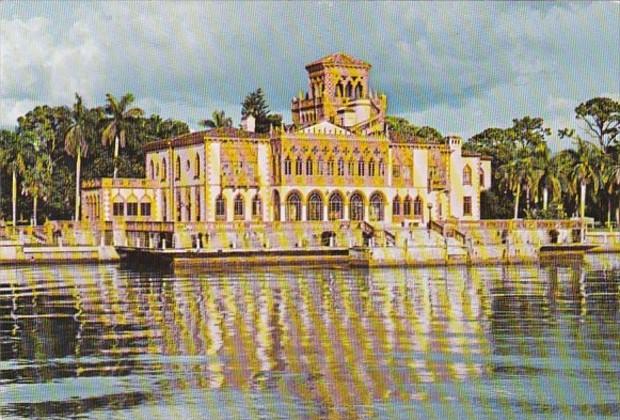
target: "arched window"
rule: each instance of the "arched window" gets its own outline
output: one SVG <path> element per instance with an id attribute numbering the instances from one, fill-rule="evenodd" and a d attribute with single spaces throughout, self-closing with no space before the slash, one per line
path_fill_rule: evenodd
<path id="1" fill-rule="evenodd" d="M 368 176 L 369 176 L 373 177 L 375 174 L 375 163 L 373 159 L 371 158 L 368 165 Z"/>
<path id="2" fill-rule="evenodd" d="M 410 196 L 408 195 L 407 195 L 404 201 L 403 206 L 403 215 L 407 217 L 411 215 L 411 207 L 412 201 Z"/>
<path id="3" fill-rule="evenodd" d="M 350 159 L 348 163 L 348 174 L 349 176 L 353 176 L 354 174 L 354 169 L 355 163 L 353 159 Z"/>
<path id="4" fill-rule="evenodd" d="M 238 193 L 234 200 L 234 215 L 235 219 L 243 219 L 244 213 L 244 200 L 242 195 Z"/>
<path id="5" fill-rule="evenodd" d="M 362 96 L 362 86 L 360 82 L 358 82 L 355 88 L 355 98 L 361 98 Z"/>
<path id="6" fill-rule="evenodd" d="M 295 174 L 298 175 L 302 175 L 303 166 L 303 162 L 301 158 L 302 157 L 297 157 L 296 162 L 296 169 Z"/>
<path id="7" fill-rule="evenodd" d="M 466 165 L 463 170 L 463 185 L 471 185 L 472 183 L 472 171 L 469 165 Z"/>
<path id="8" fill-rule="evenodd" d="M 336 97 L 340 97 L 344 96 L 343 93 L 343 85 L 341 81 L 339 81 L 336 85 L 335 95 Z"/>
<path id="9" fill-rule="evenodd" d="M 307 211 L 308 213 L 307 220 L 319 221 L 323 219 L 323 204 L 321 196 L 318 192 L 312 192 L 308 199 L 308 207 Z"/>
<path id="10" fill-rule="evenodd" d="M 339 158 L 338 163 L 338 176 L 343 176 L 344 174 L 344 160 L 341 158 Z"/>
<path id="11" fill-rule="evenodd" d="M 159 163 L 157 163 L 156 166 L 155 172 L 156 178 L 159 178 L 159 174 L 160 168 Z"/>
<path id="12" fill-rule="evenodd" d="M 273 194 L 273 209 L 274 221 L 279 221 L 281 220 L 280 205 L 280 195 L 278 191 L 274 189 Z"/>
<path id="13" fill-rule="evenodd" d="M 346 95 L 348 98 L 352 98 L 353 94 L 353 87 L 350 81 L 349 81 L 346 86 Z"/>
<path id="14" fill-rule="evenodd" d="M 192 216 L 192 203 L 191 190 L 188 189 L 186 193 L 186 203 L 185 205 L 187 213 L 187 221 L 191 221 L 192 219 L 191 214 Z"/>
<path id="15" fill-rule="evenodd" d="M 252 216 L 260 218 L 262 215 L 262 201 L 259 195 L 257 194 L 253 197 L 252 204 Z"/>
<path id="16" fill-rule="evenodd" d="M 181 191 L 177 189 L 176 194 L 176 219 L 179 223 L 182 219 L 182 208 L 183 204 L 182 202 Z"/>
<path id="17" fill-rule="evenodd" d="M 354 221 L 360 221 L 364 219 L 364 204 L 363 197 L 358 193 L 354 193 L 350 199 L 349 212 L 350 210 L 350 219 Z"/>
<path id="18" fill-rule="evenodd" d="M 181 176 L 181 161 L 179 156 L 177 156 L 176 161 L 176 171 L 175 180 L 179 180 Z"/>
<path id="19" fill-rule="evenodd" d="M 393 199 L 392 212 L 394 216 L 399 216 L 400 214 L 400 209 L 401 201 L 398 195 Z"/>
<path id="20" fill-rule="evenodd" d="M 383 198 L 381 194 L 376 191 L 370 198 L 370 216 L 371 220 L 380 221 L 384 221 L 384 202 Z"/>
<path id="21" fill-rule="evenodd" d="M 422 199 L 418 196 L 417 196 L 414 201 L 414 209 L 413 209 L 415 218 L 416 217 L 422 217 L 422 212 L 423 204 Z"/>
<path id="22" fill-rule="evenodd" d="M 484 186 L 484 172 L 481 168 L 480 170 L 479 179 L 479 184 L 480 188 L 483 188 Z"/>
<path id="23" fill-rule="evenodd" d="M 363 159 L 360 159 L 358 162 L 358 175 L 360 176 L 364 176 L 365 170 L 365 163 Z"/>
<path id="24" fill-rule="evenodd" d="M 165 181 L 167 178 L 167 165 L 165 157 L 162 162 L 162 181 Z"/>
<path id="25" fill-rule="evenodd" d="M 150 161 L 150 178 L 154 180 L 155 180 L 155 176 L 154 163 L 152 159 Z"/>
<path id="26" fill-rule="evenodd" d="M 217 196 L 215 204 L 215 212 L 216 220 L 225 220 L 226 218 L 226 201 L 222 194 L 221 194 Z"/>
<path id="27" fill-rule="evenodd" d="M 167 222 L 168 218 L 167 203 L 166 193 L 164 193 L 162 199 L 162 208 L 161 210 L 162 214 L 162 218 L 164 222 Z"/>
<path id="28" fill-rule="evenodd" d="M 318 175 L 323 175 L 324 173 L 324 163 L 321 157 L 319 157 L 318 162 L 318 171 L 317 169 Z"/>
<path id="29" fill-rule="evenodd" d="M 195 193 L 195 199 L 196 197 L 195 203 L 195 207 L 196 221 L 201 221 L 201 199 L 200 188 L 196 188 Z"/>
<path id="30" fill-rule="evenodd" d="M 384 176 L 385 174 L 385 165 L 383 160 L 381 159 L 378 164 L 378 172 L 379 176 Z"/>
<path id="31" fill-rule="evenodd" d="M 195 179 L 199 179 L 200 177 L 200 157 L 198 153 L 196 153 L 195 158 L 195 172 L 194 177 Z"/>
<path id="32" fill-rule="evenodd" d="M 290 157 L 287 156 L 285 159 L 284 166 L 284 174 L 287 175 L 291 175 L 291 161 Z"/>
<path id="33" fill-rule="evenodd" d="M 302 201 L 300 196 L 298 192 L 294 192 L 288 195 L 287 201 L 286 212 L 287 212 L 286 217 L 287 221 L 300 221 L 302 216 L 301 209 L 302 211 Z"/>
<path id="34" fill-rule="evenodd" d="M 333 176 L 334 174 L 334 162 L 333 158 L 330 158 L 327 164 L 327 175 L 329 176 Z"/>
<path id="35" fill-rule="evenodd" d="M 328 214 L 328 220 L 341 220 L 344 218 L 343 209 L 343 199 L 341 194 L 337 191 L 332 193 L 329 199 Z"/>
<path id="36" fill-rule="evenodd" d="M 313 175 L 313 163 L 311 158 L 307 158 L 306 163 L 306 175 Z"/>

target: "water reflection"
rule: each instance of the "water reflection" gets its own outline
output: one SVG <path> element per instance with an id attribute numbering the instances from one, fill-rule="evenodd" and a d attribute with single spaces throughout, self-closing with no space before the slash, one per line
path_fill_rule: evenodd
<path id="1" fill-rule="evenodd" d="M 296 269 L 174 275 L 126 271 L 114 266 L 72 266 L 0 268 L 0 417 L 65 417 L 73 414 L 95 417 L 175 414 L 202 418 L 223 413 L 241 418 L 298 416 L 305 418 L 425 417 L 430 413 L 441 418 L 565 415 L 620 415 L 620 260 L 615 256 L 596 256 L 585 261 L 538 266 L 446 267 L 422 269 L 367 270 L 318 270 Z"/>

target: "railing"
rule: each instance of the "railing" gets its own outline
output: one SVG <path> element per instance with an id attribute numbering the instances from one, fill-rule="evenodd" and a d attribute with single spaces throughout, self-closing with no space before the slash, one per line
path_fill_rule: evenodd
<path id="1" fill-rule="evenodd" d="M 371 236 L 373 236 L 375 231 L 374 227 L 367 222 L 366 221 L 362 221 L 361 223 L 360 221 L 360 226 L 364 234 Z"/>
<path id="2" fill-rule="evenodd" d="M 430 229 L 438 233 L 443 236 L 444 236 L 444 225 L 436 221 L 431 221 L 430 224 Z"/>
<path id="3" fill-rule="evenodd" d="M 384 234 L 386 239 L 386 242 L 388 246 L 395 246 L 396 244 L 396 238 L 394 234 L 386 230 L 384 230 Z"/>

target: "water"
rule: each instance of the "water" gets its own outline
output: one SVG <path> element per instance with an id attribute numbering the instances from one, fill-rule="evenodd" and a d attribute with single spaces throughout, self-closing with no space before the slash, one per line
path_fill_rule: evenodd
<path id="1" fill-rule="evenodd" d="M 620 416 L 620 256 L 610 255 L 589 256 L 585 262 L 537 266 L 364 270 L 322 269 L 289 269 L 199 274 L 140 273 L 113 266 L 73 266 L 0 268 L 0 418 L 110 418 L 114 419 L 223 418 L 567 418 Z"/>

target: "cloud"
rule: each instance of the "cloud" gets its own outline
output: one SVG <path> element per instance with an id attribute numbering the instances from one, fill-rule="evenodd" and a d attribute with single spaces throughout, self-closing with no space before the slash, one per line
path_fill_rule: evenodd
<path id="1" fill-rule="evenodd" d="M 219 107 L 238 122 L 243 96 L 260 86 L 265 91 L 272 109 L 290 119 L 289 99 L 307 86 L 304 64 L 334 51 L 346 51 L 373 64 L 371 86 L 388 94 L 390 113 L 412 118 L 415 123 L 435 126 L 443 132 L 455 132 L 467 137 L 491 125 L 508 126 L 512 119 L 528 114 L 539 115 L 554 124 L 572 119 L 572 110 L 579 102 L 604 92 L 619 93 L 620 56 L 617 47 L 620 42 L 618 4 L 606 3 L 446 3 L 292 3 L 203 2 L 21 3 L 0 2 L 0 125 L 13 125 L 17 116 L 33 103 L 71 104 L 75 90 L 81 93 L 89 105 L 102 104 L 106 91 L 118 95 L 131 90 L 146 111 L 187 121 L 193 126 Z"/>

